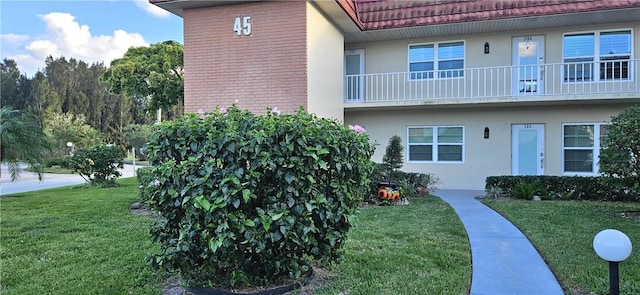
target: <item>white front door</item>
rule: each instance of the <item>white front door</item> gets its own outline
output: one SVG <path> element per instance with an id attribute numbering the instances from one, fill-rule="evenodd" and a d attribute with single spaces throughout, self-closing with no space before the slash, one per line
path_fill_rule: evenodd
<path id="1" fill-rule="evenodd" d="M 544 124 L 518 124 L 516 125 L 512 125 L 512 175 L 544 175 Z"/>
<path id="2" fill-rule="evenodd" d="M 514 96 L 531 95 L 539 95 L 544 94 L 544 36 L 525 36 L 523 37 L 514 37 L 512 41 L 513 59 L 512 63 L 513 67 L 512 74 L 512 90 Z"/>
<path id="3" fill-rule="evenodd" d="M 364 76 L 363 78 L 364 70 L 364 49 L 359 49 L 355 50 L 345 50 L 345 102 L 352 102 L 364 100 Z"/>

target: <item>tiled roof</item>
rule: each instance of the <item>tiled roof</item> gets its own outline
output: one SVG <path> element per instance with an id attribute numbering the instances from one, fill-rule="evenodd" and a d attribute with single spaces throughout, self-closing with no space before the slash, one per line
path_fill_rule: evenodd
<path id="1" fill-rule="evenodd" d="M 502 0 L 440 0 L 418 1 L 370 0 L 335 0 L 363 31 L 373 30 L 412 27 L 417 26 L 446 24 L 477 21 L 550 15 L 615 9 L 634 8 L 640 7 L 640 0 L 514 0 L 510 1 Z"/>

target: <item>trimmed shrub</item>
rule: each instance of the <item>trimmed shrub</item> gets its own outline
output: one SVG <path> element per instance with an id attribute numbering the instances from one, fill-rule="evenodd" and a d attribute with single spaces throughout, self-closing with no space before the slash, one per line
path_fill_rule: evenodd
<path id="1" fill-rule="evenodd" d="M 70 168 L 74 170 L 88 182 L 93 185 L 104 187 L 111 186 L 115 186 L 115 180 L 122 175 L 119 170 L 123 168 L 123 163 L 124 153 L 120 147 L 114 146 L 99 145 L 91 148 L 81 149 L 76 150 L 74 154 L 69 160 Z"/>
<path id="2" fill-rule="evenodd" d="M 377 194 L 380 182 L 391 182 L 396 184 L 399 186 L 401 193 L 401 197 L 416 197 L 426 195 L 436 189 L 436 185 L 440 182 L 436 176 L 432 174 L 397 171 L 391 175 L 390 175 L 387 164 L 381 163 L 376 163 L 371 176 L 372 181 L 369 190 L 369 194 L 366 195 L 364 201 L 376 200 L 378 199 Z"/>
<path id="3" fill-rule="evenodd" d="M 640 107 L 631 107 L 626 109 L 616 116 L 612 117 L 611 124 L 607 129 L 607 133 L 603 140 L 603 144 L 599 159 L 600 171 L 607 176 L 619 177 L 625 179 L 632 179 L 640 176 Z M 625 182 L 630 185 L 637 184 L 637 182 Z"/>
<path id="4" fill-rule="evenodd" d="M 629 186 L 623 179 L 612 177 L 554 176 L 492 176 L 486 178 L 485 185 L 485 192 L 495 188 L 499 188 L 507 195 L 515 196 L 519 194 L 518 190 L 518 186 L 522 184 L 535 185 L 537 189 L 542 195 L 543 199 L 562 199 L 585 200 L 610 201 L 640 201 L 640 191 L 639 178 L 635 178 L 635 185 Z"/>
<path id="5" fill-rule="evenodd" d="M 261 117 L 234 107 L 201 116 L 189 114 L 174 122 L 164 122 L 151 138 L 148 147 L 150 173 L 143 176 L 143 197 L 148 196 L 148 205 L 162 216 L 151 229 L 152 240 L 160 244 L 160 252 L 148 256 L 148 262 L 153 266 L 180 273 L 189 284 L 210 287 L 229 287 L 266 285 L 281 282 L 287 278 L 298 278 L 310 268 L 302 259 L 307 256 L 325 262 L 339 261 L 342 256 L 341 248 L 363 195 L 367 192 L 372 165 L 370 159 L 374 149 L 362 128 L 349 130 L 335 120 L 321 119 L 302 110 L 293 115 L 280 115 L 274 111 Z"/>

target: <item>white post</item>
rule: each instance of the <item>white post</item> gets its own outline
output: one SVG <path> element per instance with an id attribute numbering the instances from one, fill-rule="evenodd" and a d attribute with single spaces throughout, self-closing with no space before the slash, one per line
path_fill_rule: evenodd
<path id="1" fill-rule="evenodd" d="M 161 118 L 162 112 L 161 108 L 158 108 L 157 111 L 157 118 L 156 122 L 159 123 L 161 123 Z"/>
<path id="2" fill-rule="evenodd" d="M 133 175 L 136 176 L 136 164 L 135 162 L 136 160 L 135 147 L 132 147 L 132 157 L 133 171 Z"/>

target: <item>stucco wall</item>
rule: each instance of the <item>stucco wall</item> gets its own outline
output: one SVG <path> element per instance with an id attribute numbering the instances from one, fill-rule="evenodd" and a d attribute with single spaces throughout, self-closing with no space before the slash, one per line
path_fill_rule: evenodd
<path id="1" fill-rule="evenodd" d="M 511 175 L 511 153 L 512 141 L 511 128 L 512 124 L 544 124 L 545 164 L 544 174 L 549 175 L 562 175 L 562 123 L 589 123 L 608 122 L 611 117 L 630 105 L 606 103 L 605 104 L 553 106 L 458 108 L 453 109 L 439 108 L 430 108 L 399 110 L 350 111 L 345 114 L 345 124 L 359 124 L 364 126 L 373 141 L 379 144 L 372 159 L 380 163 L 389 139 L 392 135 L 399 135 L 403 140 L 405 163 L 401 170 L 428 173 L 433 173 L 442 181 L 441 188 L 465 189 L 483 189 L 486 176 Z M 407 126 L 464 126 L 464 145 L 465 163 L 407 163 L 407 130 Z M 491 130 L 489 139 L 483 138 L 485 126 Z"/>
<path id="2" fill-rule="evenodd" d="M 237 101 L 238 106 L 263 114 L 267 107 L 277 107 L 284 112 L 294 112 L 301 106 L 307 107 L 307 54 L 306 17 L 307 3 L 302 1 L 270 1 L 192 9 L 185 9 L 183 14 L 184 24 L 185 112 L 210 111 L 219 106 L 228 106 Z M 233 30 L 236 17 L 251 16 L 252 33 L 248 36 L 238 36 Z"/>
<path id="3" fill-rule="evenodd" d="M 344 39 L 342 33 L 330 22 L 326 18 L 313 4 L 307 3 L 307 22 L 308 78 L 308 111 L 312 112 L 321 117 L 335 118 L 341 121 L 343 120 L 344 64 Z"/>

